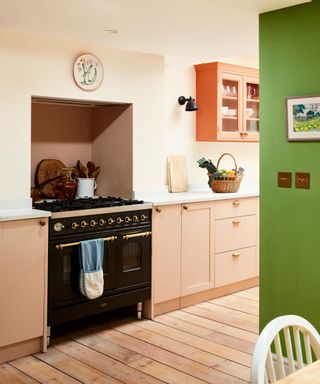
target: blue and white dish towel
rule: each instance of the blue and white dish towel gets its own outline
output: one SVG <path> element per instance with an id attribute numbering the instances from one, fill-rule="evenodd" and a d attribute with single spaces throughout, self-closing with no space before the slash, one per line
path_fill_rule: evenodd
<path id="1" fill-rule="evenodd" d="M 80 289 L 81 293 L 89 299 L 95 299 L 101 296 L 103 292 L 104 286 L 104 280 L 102 266 L 103 266 L 104 246 L 104 239 L 92 239 L 94 240 L 80 241 Z"/>

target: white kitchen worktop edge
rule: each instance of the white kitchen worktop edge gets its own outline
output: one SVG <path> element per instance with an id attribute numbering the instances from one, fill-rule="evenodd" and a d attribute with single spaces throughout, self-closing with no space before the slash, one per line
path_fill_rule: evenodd
<path id="1" fill-rule="evenodd" d="M 154 205 L 166 205 L 199 202 L 222 200 L 239 198 L 252 197 L 259 197 L 259 192 L 257 188 L 253 189 L 249 188 L 241 190 L 235 193 L 216 193 L 209 191 L 195 191 L 176 193 L 168 193 L 164 196 L 145 196 L 144 199 L 146 202 L 150 202 Z"/>
<path id="2" fill-rule="evenodd" d="M 30 208 L 26 208 L 24 209 L 0 210 L 0 222 L 19 220 L 32 219 L 47 217 L 51 217 L 51 212 L 43 211 Z"/>

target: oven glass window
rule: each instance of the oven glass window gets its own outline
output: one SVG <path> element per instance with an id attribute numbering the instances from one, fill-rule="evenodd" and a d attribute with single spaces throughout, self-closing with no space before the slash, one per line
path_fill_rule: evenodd
<path id="1" fill-rule="evenodd" d="M 68 283 L 75 280 L 78 280 L 79 276 L 80 269 L 79 258 L 77 250 L 75 250 L 69 249 L 69 252 L 67 252 L 62 256 L 63 258 L 63 282 Z"/>
<path id="2" fill-rule="evenodd" d="M 130 242 L 123 247 L 122 262 L 122 271 L 129 271 L 137 269 L 140 269 L 142 266 L 141 260 L 142 256 L 142 247 L 140 243 L 136 242 Z"/>

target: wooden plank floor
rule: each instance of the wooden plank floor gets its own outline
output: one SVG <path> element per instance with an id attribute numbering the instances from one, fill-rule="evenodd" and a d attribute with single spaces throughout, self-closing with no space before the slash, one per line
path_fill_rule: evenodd
<path id="1" fill-rule="evenodd" d="M 62 383 L 115 384 L 203 384 L 207 383 L 230 384 L 249 382 L 250 367 L 253 349 L 258 333 L 258 302 L 259 289 L 256 287 L 156 317 L 154 321 L 146 320 L 138 321 L 123 311 L 104 315 L 103 319 L 86 320 L 60 330 L 56 336 L 52 338 L 52 345 L 45 354 L 40 353 L 0 365 L 0 384 Z"/>

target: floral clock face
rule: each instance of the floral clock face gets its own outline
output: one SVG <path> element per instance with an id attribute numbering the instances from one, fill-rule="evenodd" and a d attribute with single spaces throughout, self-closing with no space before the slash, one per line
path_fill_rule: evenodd
<path id="1" fill-rule="evenodd" d="M 92 91 L 98 88 L 101 84 L 103 80 L 103 67 L 99 59 L 95 56 L 91 54 L 85 54 L 78 57 L 75 62 L 73 71 L 74 79 L 77 85 L 82 89 L 86 91 Z"/>

